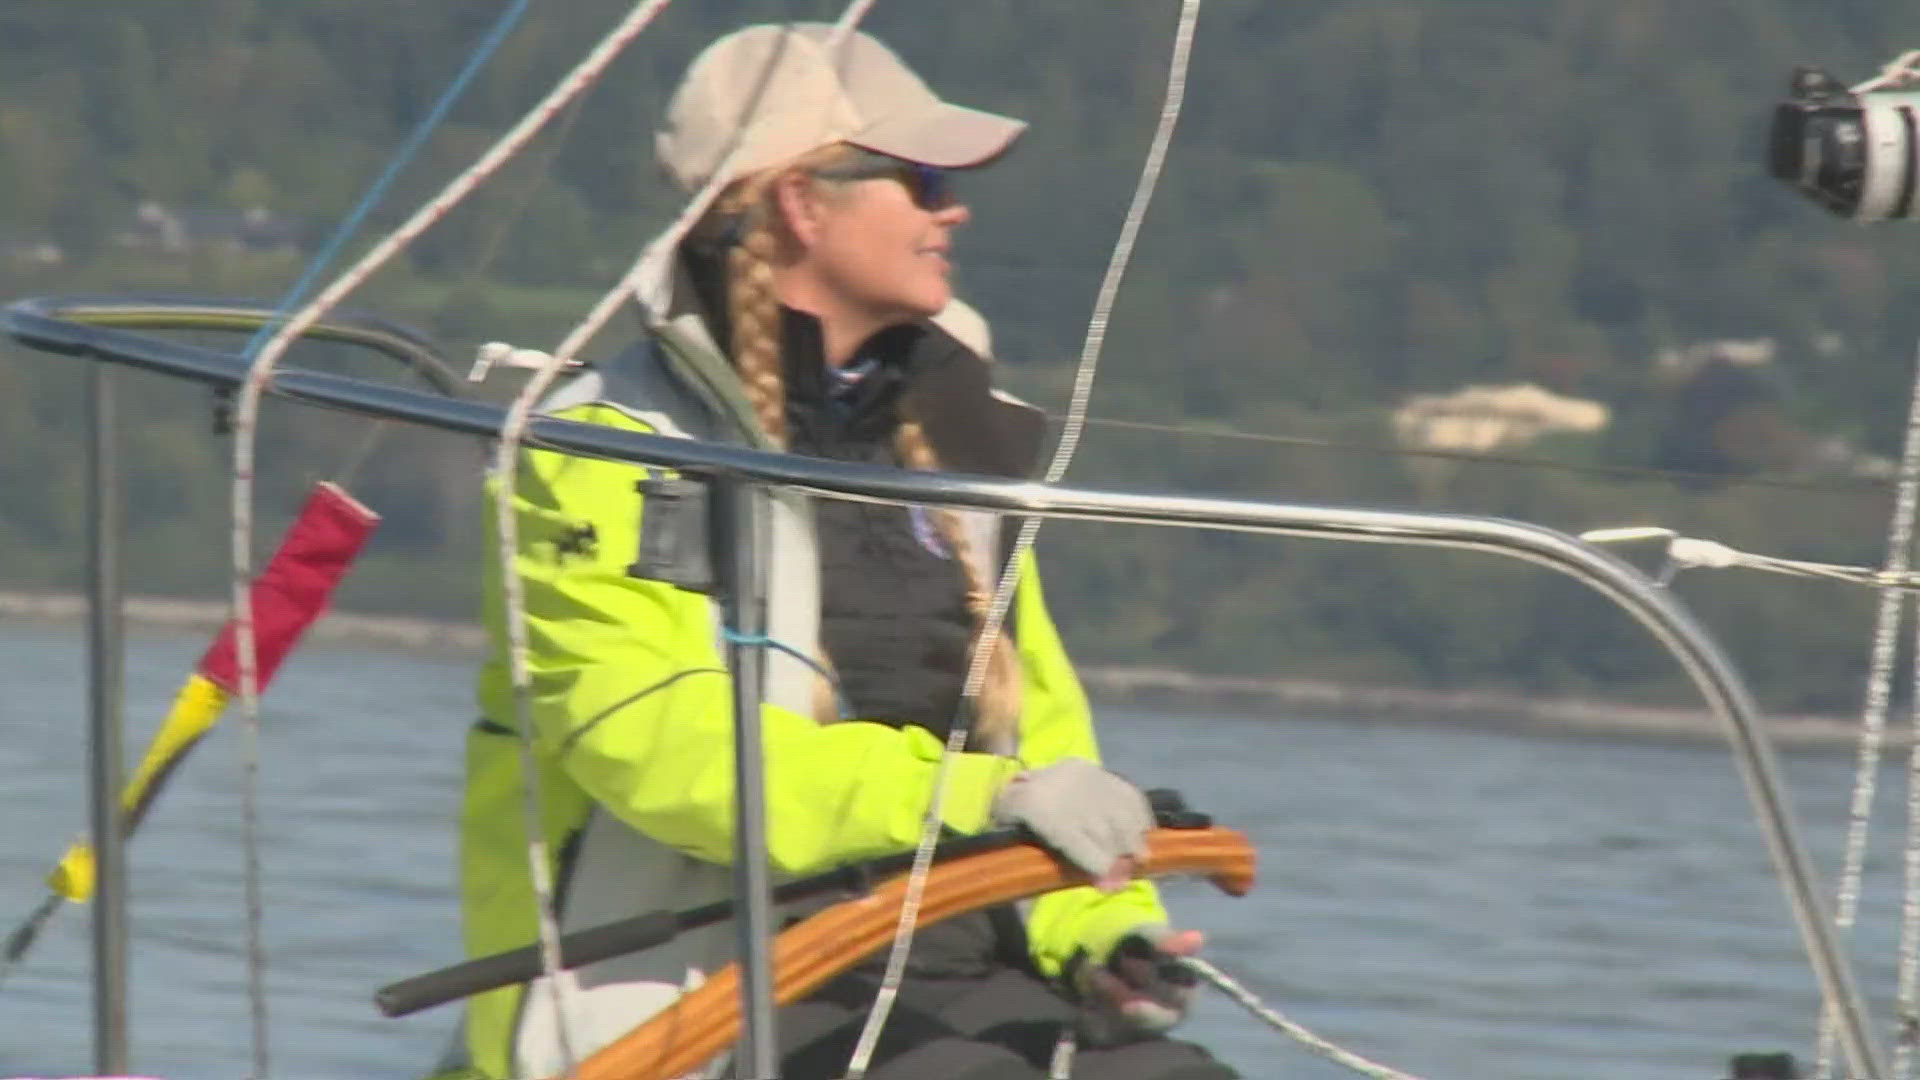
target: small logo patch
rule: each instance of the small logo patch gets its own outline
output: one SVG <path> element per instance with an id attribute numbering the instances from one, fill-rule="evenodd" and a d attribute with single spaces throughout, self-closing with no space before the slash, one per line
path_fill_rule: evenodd
<path id="1" fill-rule="evenodd" d="M 907 509 L 913 535 L 923 548 L 935 555 L 944 558 L 952 558 L 952 553 L 928 509 L 918 505 L 909 505 Z"/>
<path id="2" fill-rule="evenodd" d="M 553 541 L 556 557 L 563 561 L 569 556 L 594 557 L 597 553 L 597 531 L 592 523 L 584 523 L 561 532 Z"/>

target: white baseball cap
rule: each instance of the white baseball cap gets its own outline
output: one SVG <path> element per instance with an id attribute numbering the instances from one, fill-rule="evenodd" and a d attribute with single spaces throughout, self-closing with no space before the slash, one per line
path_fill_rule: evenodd
<path id="1" fill-rule="evenodd" d="M 656 136 L 656 156 L 675 181 L 689 191 L 702 187 L 726 161 L 726 182 L 782 163 L 839 141 L 923 165 L 949 169 L 980 165 L 1002 153 L 1027 128 L 1025 122 L 941 101 L 888 47 L 864 32 L 848 33 L 834 52 L 828 50 L 832 24 L 806 22 L 749 26 L 719 39 L 696 57 L 668 105 L 665 126 Z"/>

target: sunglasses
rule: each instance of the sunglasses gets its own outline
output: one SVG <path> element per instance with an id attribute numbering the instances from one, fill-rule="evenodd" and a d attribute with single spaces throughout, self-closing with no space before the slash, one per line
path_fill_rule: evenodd
<path id="1" fill-rule="evenodd" d="M 832 180 L 892 179 L 901 183 L 916 206 L 925 211 L 935 212 L 949 208 L 957 202 L 949 171 L 868 151 L 863 151 L 857 160 L 848 164 L 813 170 L 813 175 Z"/>

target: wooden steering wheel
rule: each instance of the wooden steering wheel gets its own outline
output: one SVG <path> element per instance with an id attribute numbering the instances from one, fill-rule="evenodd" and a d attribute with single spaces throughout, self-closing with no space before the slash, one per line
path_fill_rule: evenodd
<path id="1" fill-rule="evenodd" d="M 573 1075 L 578 1080 L 668 1080 L 694 1070 L 733 1044 L 740 1031 L 738 964 L 726 966 L 700 986 L 581 1063 Z M 891 942 L 905 893 L 907 874 L 884 881 L 870 893 L 828 907 L 777 935 L 772 948 L 775 1002 L 783 1006 L 801 998 Z M 924 927 L 977 909 L 1088 883 L 1088 877 L 1036 846 L 1022 845 L 954 859 L 934 866 L 927 880 L 917 924 Z M 1254 884 L 1255 851 L 1245 836 L 1230 829 L 1156 829 L 1149 835 L 1148 856 L 1136 866 L 1135 876 L 1203 875 L 1230 895 L 1244 895 Z"/>

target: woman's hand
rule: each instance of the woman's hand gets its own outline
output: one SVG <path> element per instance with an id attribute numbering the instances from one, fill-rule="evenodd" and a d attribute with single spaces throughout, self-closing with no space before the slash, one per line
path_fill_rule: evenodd
<path id="1" fill-rule="evenodd" d="M 1133 860 L 1146 855 L 1148 835 L 1155 818 L 1147 797 L 1129 782 L 1084 758 L 1065 758 L 1051 765 L 1017 775 L 994 796 L 993 818 L 996 823 L 1025 825 L 1045 845 L 1090 875 L 1103 891 L 1113 891 L 1131 880 Z"/>
<path id="2" fill-rule="evenodd" d="M 1199 930 L 1179 931 L 1158 923 L 1143 925 L 1121 939 L 1103 962 L 1084 960 L 1069 970 L 1069 981 L 1081 1004 L 1080 1035 L 1085 1043 L 1096 1046 L 1129 1042 L 1164 1034 L 1187 1016 L 1199 980 L 1192 971 L 1180 962 L 1180 958 L 1196 954 L 1205 941 Z"/>

